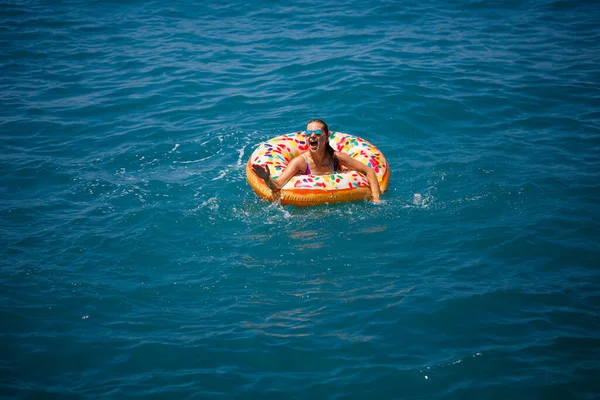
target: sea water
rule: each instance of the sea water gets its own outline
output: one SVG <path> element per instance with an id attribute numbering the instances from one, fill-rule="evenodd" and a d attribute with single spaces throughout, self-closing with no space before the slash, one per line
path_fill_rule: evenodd
<path id="1" fill-rule="evenodd" d="M 577 1 L 252 1 L 16 1 L 0 4 L 1 260 L 0 395 L 6 398 L 174 399 L 178 398 L 371 399 L 537 399 L 598 398 L 600 361 L 600 186 L 600 9 L 595 2 Z M 246 182 L 245 163 L 258 144 L 280 134 L 299 131 L 313 118 L 325 119 L 331 129 L 363 137 L 380 148 L 391 165 L 391 181 L 380 205 L 364 202 L 301 208 L 260 201 Z"/>

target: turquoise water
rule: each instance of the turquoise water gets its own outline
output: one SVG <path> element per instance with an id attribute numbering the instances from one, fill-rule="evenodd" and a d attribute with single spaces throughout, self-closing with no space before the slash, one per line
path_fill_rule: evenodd
<path id="1" fill-rule="evenodd" d="M 509 2 L 455 1 L 260 1 L 253 3 L 10 1 L 0 5 L 1 253 L 0 395 L 6 398 L 122 398 L 466 399 L 537 399 L 598 398 L 600 394 L 600 212 L 600 10 L 594 2 L 544 1 Z M 364 202 L 301 209 L 259 201 L 246 182 L 245 163 L 259 142 L 301 129 L 313 118 L 324 118 L 333 130 L 359 135 L 380 147 L 391 165 L 391 181 L 381 205 Z"/>

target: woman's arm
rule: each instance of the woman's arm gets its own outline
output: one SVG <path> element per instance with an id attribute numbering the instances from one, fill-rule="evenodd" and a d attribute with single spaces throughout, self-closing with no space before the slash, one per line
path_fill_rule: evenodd
<path id="1" fill-rule="evenodd" d="M 306 163 L 303 157 L 295 157 L 288 165 L 281 175 L 277 179 L 273 179 L 268 165 L 264 166 L 253 164 L 252 168 L 256 175 L 263 179 L 267 185 L 273 192 L 277 192 L 294 176 L 306 169 Z"/>
<path id="2" fill-rule="evenodd" d="M 375 203 L 380 201 L 380 188 L 379 183 L 377 177 L 375 173 L 371 168 L 364 164 L 352 158 L 348 154 L 341 152 L 336 152 L 336 155 L 341 165 L 351 170 L 355 170 L 363 174 L 367 177 L 371 191 L 372 195 L 372 199 Z"/>

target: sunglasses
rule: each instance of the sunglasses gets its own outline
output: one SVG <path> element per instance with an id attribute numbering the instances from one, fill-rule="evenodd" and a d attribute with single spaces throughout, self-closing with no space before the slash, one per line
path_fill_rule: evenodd
<path id="1" fill-rule="evenodd" d="M 304 132 L 307 137 L 311 135 L 313 133 L 317 136 L 319 136 L 323 134 L 323 131 L 320 129 L 316 129 L 318 130 L 305 130 Z"/>

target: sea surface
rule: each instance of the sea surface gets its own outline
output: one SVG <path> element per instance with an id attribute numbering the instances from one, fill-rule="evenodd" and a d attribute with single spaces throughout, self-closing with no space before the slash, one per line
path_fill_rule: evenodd
<path id="1" fill-rule="evenodd" d="M 245 1 L 3 1 L 0 6 L 0 398 L 22 399 L 599 399 L 600 391 L 600 9 L 594 1 L 447 1 L 267 0 Z M 381 205 L 366 201 L 304 208 L 260 201 L 246 181 L 245 163 L 259 143 L 282 134 L 302 130 L 312 118 L 323 118 L 333 130 L 357 135 L 376 144 L 390 162 L 391 180 Z"/>

